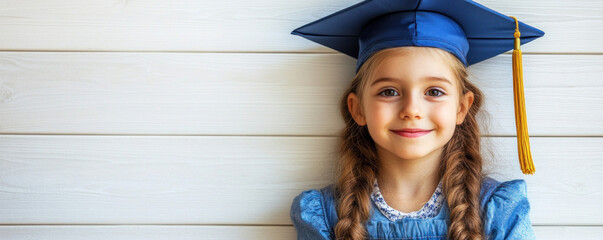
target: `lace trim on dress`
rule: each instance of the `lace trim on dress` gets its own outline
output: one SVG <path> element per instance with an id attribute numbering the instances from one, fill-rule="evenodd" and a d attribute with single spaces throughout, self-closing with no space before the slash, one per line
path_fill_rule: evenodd
<path id="1" fill-rule="evenodd" d="M 405 218 L 410 218 L 425 219 L 432 218 L 438 215 L 444 201 L 444 197 L 442 191 L 442 182 L 439 183 L 434 193 L 429 200 L 420 210 L 408 213 L 402 212 L 395 209 L 387 205 L 381 193 L 376 180 L 375 179 L 373 193 L 371 194 L 371 198 L 375 203 L 380 212 L 390 220 L 395 221 Z"/>

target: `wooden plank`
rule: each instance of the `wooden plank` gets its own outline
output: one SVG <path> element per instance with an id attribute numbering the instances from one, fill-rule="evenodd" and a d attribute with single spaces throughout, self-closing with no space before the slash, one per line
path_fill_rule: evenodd
<path id="1" fill-rule="evenodd" d="M 158 240 L 163 239 L 168 240 L 200 240 L 204 239 L 221 240 L 241 239 L 252 240 L 279 239 L 295 239 L 295 229 L 291 226 L 147 226 L 143 225 L 135 226 L 112 226 L 107 226 L 0 226 L 0 235 L 8 239 L 15 240 L 79 240 L 83 239 L 92 240 Z"/>
<path id="2" fill-rule="evenodd" d="M 0 235 L 12 240 L 78 240 L 84 238 L 90 240 L 159 240 L 163 239 L 176 240 L 189 240 L 211 239 L 218 240 L 222 239 L 226 240 L 235 239 L 259 240 L 270 239 L 296 239 L 296 233 L 293 226 L 155 226 L 136 225 L 132 226 L 0 226 Z M 534 226 L 534 230 L 538 239 L 556 240 L 567 239 L 582 239 L 580 240 L 599 239 L 603 234 L 603 226 Z"/>
<path id="3" fill-rule="evenodd" d="M 603 228 L 600 224 L 596 226 L 535 226 L 534 229 L 537 239 L 587 239 L 593 239 L 591 240 L 600 239 L 603 235 Z"/>
<path id="4" fill-rule="evenodd" d="M 332 181 L 337 138 L 331 137 L 211 137 L 119 136 L 52 136 L 2 135 L 0 142 L 0 224 L 254 224 L 290 224 L 288 211 L 293 197 L 305 189 L 320 188 Z M 603 222 L 603 206 L 599 203 L 603 196 L 603 160 L 603 138 L 532 138 L 532 149 L 537 171 L 535 176 L 521 176 L 517 161 L 515 137 L 484 138 L 484 144 L 493 150 L 493 155 L 484 149 L 491 175 L 499 179 L 525 178 L 528 183 L 528 192 L 532 208 L 531 215 L 532 223 L 538 225 L 577 225 L 599 224 Z"/>
<path id="5" fill-rule="evenodd" d="M 0 132 L 7 134 L 175 134 L 198 135 L 335 135 L 343 126 L 337 105 L 340 97 L 354 75 L 354 60 L 348 57 L 329 54 L 243 54 L 127 53 L 11 53 L 0 54 Z M 525 55 L 524 62 L 526 101 L 529 131 L 532 136 L 603 136 L 603 89 L 603 55 Z M 472 75 L 487 96 L 485 109 L 491 113 L 490 123 L 481 125 L 490 127 L 488 135 L 505 136 L 515 135 L 511 66 L 511 56 L 505 55 L 471 66 Z"/>
<path id="6" fill-rule="evenodd" d="M 0 16 L 4 16 L 0 28 L 0 50 L 100 51 L 209 51 L 246 52 L 335 52 L 290 34 L 293 29 L 361 1 L 355 0 L 326 1 L 314 0 L 295 0 L 291 1 L 263 0 L 196 1 L 186 0 L 171 1 L 149 0 L 143 2 L 123 1 L 116 2 L 97 0 L 78 1 L 54 0 L 36 2 L 13 0 L 5 0 L 0 3 Z M 530 1 L 512 0 L 480 0 L 476 1 L 507 15 L 512 15 L 545 31 L 546 35 L 535 44 L 528 44 L 523 48 L 524 52 L 573 53 L 602 53 L 603 49 L 600 39 L 603 35 L 603 4 L 597 0 L 564 1 L 560 0 L 534 0 Z"/>

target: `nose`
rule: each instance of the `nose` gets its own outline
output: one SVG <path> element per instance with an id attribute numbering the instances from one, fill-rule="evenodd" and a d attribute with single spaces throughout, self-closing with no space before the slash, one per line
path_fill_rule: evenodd
<path id="1" fill-rule="evenodd" d="M 410 120 L 414 119 L 418 120 L 422 119 L 422 115 L 423 115 L 421 108 L 421 98 L 420 94 L 408 93 L 410 94 L 405 94 L 403 101 L 401 101 L 400 112 L 399 114 L 401 119 L 406 120 Z"/>

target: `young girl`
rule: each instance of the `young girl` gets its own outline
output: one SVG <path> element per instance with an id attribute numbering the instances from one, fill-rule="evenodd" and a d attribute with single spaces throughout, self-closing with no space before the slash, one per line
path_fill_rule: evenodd
<path id="1" fill-rule="evenodd" d="M 543 35 L 541 31 L 509 18 L 468 0 L 425 0 L 421 1 L 375 0 L 360 3 L 295 30 L 294 33 L 358 58 L 357 74 L 342 99 L 340 107 L 346 125 L 342 133 L 336 183 L 321 189 L 304 191 L 294 199 L 291 209 L 291 218 L 300 239 L 533 239 L 534 235 L 529 217 L 529 207 L 524 180 L 500 182 L 482 175 L 482 158 L 480 154 L 480 133 L 476 117 L 484 99 L 482 92 L 468 80 L 467 66 L 514 48 L 513 40 L 521 36 L 514 29 L 519 28 L 526 42 Z"/>

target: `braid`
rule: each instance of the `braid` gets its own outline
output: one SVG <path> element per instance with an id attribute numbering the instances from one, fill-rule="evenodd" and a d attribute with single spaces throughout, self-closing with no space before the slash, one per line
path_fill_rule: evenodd
<path id="1" fill-rule="evenodd" d="M 448 238 L 456 240 L 477 239 L 482 239 L 483 235 L 481 213 L 479 200 L 482 178 L 482 158 L 480 152 L 480 133 L 478 124 L 475 117 L 482 103 L 482 94 L 480 90 L 466 80 L 466 72 L 460 71 L 465 74 L 461 79 L 464 91 L 468 90 L 474 92 L 474 101 L 462 124 L 458 125 L 452 138 L 445 146 L 442 155 L 443 159 L 441 167 L 441 172 L 444 191 L 450 211 L 450 222 L 448 232 Z"/>
<path id="2" fill-rule="evenodd" d="M 337 183 L 338 201 L 338 205 L 337 212 L 340 219 L 335 226 L 335 231 L 336 239 L 347 239 L 358 240 L 366 238 L 366 231 L 363 224 L 370 216 L 370 195 L 375 177 L 375 167 L 371 165 L 364 159 L 359 158 L 353 149 L 344 150 L 340 168 L 340 176 Z"/>
<path id="3" fill-rule="evenodd" d="M 335 195 L 338 204 L 337 209 L 337 214 L 339 219 L 334 228 L 335 236 L 337 240 L 358 240 L 365 239 L 367 234 L 364 224 L 368 219 L 370 215 L 370 197 L 377 174 L 377 159 L 375 146 L 366 126 L 360 126 L 356 124 L 347 107 L 347 97 L 350 93 L 355 92 L 361 93 L 359 86 L 365 71 L 361 70 L 350 87 L 343 96 L 340 103 L 340 109 L 346 125 L 340 137 L 339 161 L 337 174 L 338 178 L 335 190 Z M 373 65 L 375 60 L 370 60 L 364 64 L 369 66 Z"/>

